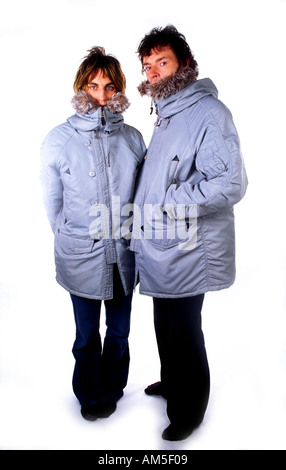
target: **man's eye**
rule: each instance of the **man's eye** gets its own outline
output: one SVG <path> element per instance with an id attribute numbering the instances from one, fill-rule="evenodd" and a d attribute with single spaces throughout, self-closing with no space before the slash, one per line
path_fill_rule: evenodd
<path id="1" fill-rule="evenodd" d="M 148 72 L 149 71 L 151 67 L 146 67 L 142 70 L 145 72 Z"/>
<path id="2" fill-rule="evenodd" d="M 166 65 L 166 62 L 162 62 L 161 61 L 160 66 L 162 66 Z"/>

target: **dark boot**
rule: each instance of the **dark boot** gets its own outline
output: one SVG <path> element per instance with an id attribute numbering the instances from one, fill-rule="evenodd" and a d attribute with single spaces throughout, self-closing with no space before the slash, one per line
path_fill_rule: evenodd
<path id="1" fill-rule="evenodd" d="M 151 395 L 162 396 L 163 398 L 167 398 L 167 396 L 166 392 L 163 387 L 161 382 L 160 381 L 150 385 L 145 389 L 145 393 L 148 395 L 153 396 Z"/>

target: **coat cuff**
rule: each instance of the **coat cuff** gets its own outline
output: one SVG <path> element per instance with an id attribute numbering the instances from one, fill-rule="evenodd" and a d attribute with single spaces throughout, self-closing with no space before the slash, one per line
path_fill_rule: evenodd
<path id="1" fill-rule="evenodd" d="M 197 213 L 198 209 L 197 204 L 192 203 L 188 204 L 181 203 L 181 204 L 175 201 L 175 192 L 177 188 L 177 184 L 171 184 L 166 193 L 164 204 L 164 210 L 167 214 L 170 219 L 182 220 L 185 219 L 196 219 L 198 215 Z"/>

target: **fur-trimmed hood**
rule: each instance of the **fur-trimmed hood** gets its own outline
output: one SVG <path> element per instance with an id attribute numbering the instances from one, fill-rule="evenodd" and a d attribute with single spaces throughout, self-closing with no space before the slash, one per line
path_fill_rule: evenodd
<path id="1" fill-rule="evenodd" d="M 95 130 L 103 126 L 104 130 L 109 133 L 115 132 L 120 128 L 124 121 L 122 114 L 129 106 L 130 104 L 126 96 L 121 93 L 114 94 L 112 98 L 108 100 L 106 106 L 103 107 L 99 105 L 98 101 L 86 92 L 82 90 L 75 94 L 71 101 L 76 113 L 67 120 L 76 130 L 87 131 Z"/>
<path id="2" fill-rule="evenodd" d="M 72 105 L 78 114 L 87 114 L 91 112 L 96 110 L 101 107 L 97 100 L 95 99 L 88 93 L 83 90 L 79 90 L 73 97 L 71 101 Z M 107 101 L 106 108 L 112 113 L 123 113 L 130 105 L 129 101 L 125 95 L 119 92 L 114 94 L 111 99 Z"/>
<path id="3" fill-rule="evenodd" d="M 155 101 L 163 99 L 180 91 L 190 84 L 195 82 L 197 74 L 193 69 L 189 67 L 185 67 L 180 69 L 175 73 L 168 77 L 161 79 L 157 84 L 151 84 L 147 81 L 142 82 L 139 86 L 138 90 L 142 96 L 146 95 L 150 97 Z"/>
<path id="4" fill-rule="evenodd" d="M 138 88 L 142 96 L 145 95 L 151 97 L 153 103 L 154 100 L 156 113 L 159 118 L 168 118 L 195 104 L 201 99 L 207 96 L 211 95 L 217 98 L 218 96 L 218 91 L 211 79 L 207 78 L 197 80 L 191 68 L 180 69 L 180 70 L 174 74 L 161 80 L 157 84 L 152 85 L 148 82 L 143 82 Z"/>

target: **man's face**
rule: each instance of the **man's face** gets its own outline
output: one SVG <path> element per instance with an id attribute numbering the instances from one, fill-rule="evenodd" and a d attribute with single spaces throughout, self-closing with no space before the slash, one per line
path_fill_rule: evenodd
<path id="1" fill-rule="evenodd" d="M 154 49 L 151 51 L 151 55 L 143 58 L 143 65 L 147 80 L 152 84 L 156 84 L 158 81 L 171 75 L 177 71 L 179 67 L 179 64 L 176 56 L 170 46 L 160 48 L 160 50 Z"/>

